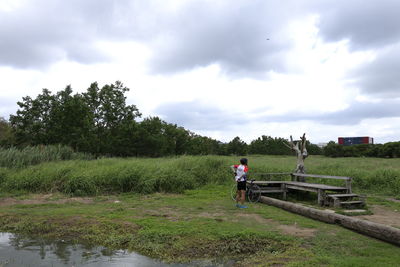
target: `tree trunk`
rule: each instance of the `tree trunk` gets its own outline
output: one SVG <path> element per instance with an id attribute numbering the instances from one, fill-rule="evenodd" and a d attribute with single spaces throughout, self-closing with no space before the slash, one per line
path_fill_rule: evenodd
<path id="1" fill-rule="evenodd" d="M 297 204 L 263 196 L 260 197 L 260 202 L 277 207 L 314 219 L 325 222 L 340 225 L 344 227 L 358 232 L 375 238 L 380 239 L 393 244 L 400 246 L 400 229 L 389 226 L 360 219 L 343 215 L 320 210 L 307 207 Z"/>

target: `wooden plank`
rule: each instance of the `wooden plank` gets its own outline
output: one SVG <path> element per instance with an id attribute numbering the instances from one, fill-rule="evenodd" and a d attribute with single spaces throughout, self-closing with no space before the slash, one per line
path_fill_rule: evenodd
<path id="1" fill-rule="evenodd" d="M 344 197 L 356 197 L 359 195 L 355 194 L 329 194 L 326 196 L 339 198 Z"/>
<path id="2" fill-rule="evenodd" d="M 318 192 L 318 188 L 306 187 L 299 186 L 288 184 L 287 183 L 286 188 L 291 189 L 303 191 L 314 192 Z"/>
<path id="3" fill-rule="evenodd" d="M 296 173 L 292 173 L 293 176 L 304 177 L 310 177 L 319 178 L 332 179 L 347 180 L 351 180 L 351 178 L 350 177 L 336 176 L 321 175 L 307 174 Z"/>
<path id="4" fill-rule="evenodd" d="M 259 190 L 260 193 L 281 193 L 285 192 L 281 189 L 274 189 L 270 190 Z"/>
<path id="5" fill-rule="evenodd" d="M 247 184 L 251 184 L 251 183 L 259 185 L 277 184 L 287 183 L 285 182 L 287 181 L 256 181 L 250 182 L 252 181 L 247 181 Z"/>
<path id="6" fill-rule="evenodd" d="M 258 176 L 256 175 L 266 176 L 281 175 L 289 175 L 292 173 L 288 172 L 284 172 L 286 173 L 253 173 L 250 175 L 254 175 Z"/>
<path id="7" fill-rule="evenodd" d="M 337 191 L 337 190 L 341 191 L 345 191 L 348 189 L 345 187 L 341 187 L 329 185 L 322 184 L 318 184 L 299 182 L 291 182 L 289 181 L 284 183 L 289 186 L 290 185 L 295 186 L 309 188 L 319 189 Z"/>
<path id="8" fill-rule="evenodd" d="M 350 205 L 354 204 L 358 204 L 365 203 L 363 201 L 359 200 L 357 201 L 341 201 L 340 204 Z"/>

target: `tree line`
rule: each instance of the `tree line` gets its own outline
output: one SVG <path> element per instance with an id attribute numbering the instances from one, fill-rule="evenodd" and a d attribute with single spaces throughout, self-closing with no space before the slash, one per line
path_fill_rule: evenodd
<path id="1" fill-rule="evenodd" d="M 130 90 L 119 81 L 99 87 L 97 82 L 92 83 L 84 93 L 74 93 L 70 85 L 63 90 L 53 93 L 46 88 L 35 98 L 27 96 L 17 103 L 19 107 L 16 113 L 7 120 L 0 118 L 0 146 L 5 147 L 19 147 L 60 144 L 72 147 L 75 151 L 90 153 L 96 156 L 141 156 L 156 157 L 187 154 L 192 155 L 237 155 L 256 154 L 289 155 L 293 152 L 283 144 L 288 140 L 264 135 L 252 141 L 248 144 L 238 137 L 233 138 L 230 142 L 223 142 L 207 137 L 196 134 L 182 127 L 164 121 L 158 117 L 148 117 L 139 121 L 141 114 L 136 106 L 127 104 L 125 94 Z M 308 143 L 307 148 L 310 154 L 322 154 L 322 150 L 318 146 Z"/>
<path id="2" fill-rule="evenodd" d="M 396 158 L 400 157 L 400 142 L 390 142 L 383 144 L 363 144 L 347 146 L 340 145 L 332 141 L 330 141 L 323 151 L 325 156 L 334 157 L 371 157 L 392 158 Z"/>

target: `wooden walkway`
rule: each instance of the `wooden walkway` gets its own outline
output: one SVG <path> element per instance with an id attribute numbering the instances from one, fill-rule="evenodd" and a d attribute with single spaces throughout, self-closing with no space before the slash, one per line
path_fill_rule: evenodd
<path id="1" fill-rule="evenodd" d="M 321 184 L 292 181 L 247 181 L 248 184 L 252 183 L 258 185 L 261 189 L 261 193 L 282 193 L 285 200 L 288 189 L 295 190 L 313 192 L 317 193 L 318 197 L 318 203 L 320 206 L 324 205 L 325 199 L 326 199 L 327 191 L 341 193 L 346 193 L 349 188 L 336 186 Z"/>
<path id="2" fill-rule="evenodd" d="M 286 199 L 286 195 L 289 190 L 294 190 L 312 192 L 317 193 L 318 199 L 318 203 L 320 206 L 327 205 L 337 207 L 365 206 L 365 197 L 352 193 L 352 188 L 351 184 L 352 178 L 350 177 L 325 175 L 294 173 L 255 173 L 254 176 L 258 176 L 262 179 L 258 181 L 251 180 L 246 183 L 250 184 L 252 183 L 260 186 L 260 194 L 281 193 L 284 199 Z M 328 179 L 341 180 L 346 186 L 336 186 L 318 183 L 305 182 L 308 178 Z M 291 181 L 280 180 L 282 176 L 291 176 Z M 280 179 L 276 181 L 270 179 L 274 177 Z M 352 199 L 356 197 L 356 201 Z"/>

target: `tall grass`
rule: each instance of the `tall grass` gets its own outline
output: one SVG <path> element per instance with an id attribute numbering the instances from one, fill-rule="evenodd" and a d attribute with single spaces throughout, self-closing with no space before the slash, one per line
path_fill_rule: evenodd
<path id="1" fill-rule="evenodd" d="M 73 195 L 91 195 L 109 193 L 129 192 L 150 193 L 159 191 L 180 193 L 187 189 L 192 189 L 210 183 L 225 183 L 227 177 L 231 177 L 230 172 L 226 165 L 226 159 L 218 157 L 207 156 L 205 157 L 188 157 L 153 159 L 117 159 L 113 158 L 90 161 L 77 160 L 45 163 L 6 173 L 1 186 L 2 190 L 25 190 L 31 192 L 61 192 Z"/>
<path id="2" fill-rule="evenodd" d="M 5 149 L 0 149 L 0 167 L 15 168 L 20 168 L 25 167 L 31 165 L 35 165 L 44 162 L 65 160 L 76 159 L 89 159 L 93 158 L 91 155 L 83 153 L 77 153 L 73 151 L 73 149 L 67 146 L 57 145 L 51 145 L 49 146 L 36 146 L 26 147 L 22 149 L 13 148 Z"/>
<path id="3" fill-rule="evenodd" d="M 155 192 L 173 192 L 178 193 L 207 184 L 221 184 L 233 182 L 233 177 L 229 166 L 238 162 L 239 157 L 217 156 L 182 156 L 174 158 L 133 158 L 125 159 L 113 158 L 88 161 L 77 160 L 50 162 L 19 169 L 12 169 L 0 168 L 0 190 L 23 190 L 31 192 L 61 192 L 73 195 L 90 195 L 125 192 L 150 193 Z M 349 176 L 353 178 L 353 191 L 374 192 L 396 196 L 400 196 L 400 159 L 356 158 L 326 158 L 322 156 L 312 156 L 306 160 L 307 173 L 343 176 Z M 250 178 L 259 179 L 254 173 L 283 172 L 291 172 L 297 163 L 295 157 L 287 156 L 249 156 Z M 324 183 L 330 183 L 330 180 L 323 180 Z"/>

